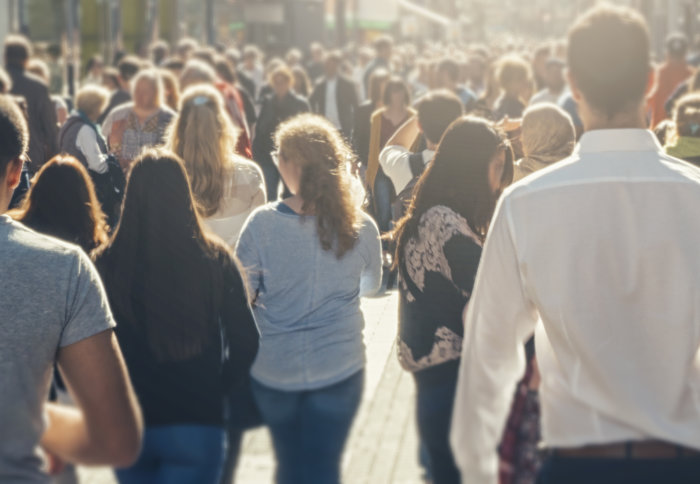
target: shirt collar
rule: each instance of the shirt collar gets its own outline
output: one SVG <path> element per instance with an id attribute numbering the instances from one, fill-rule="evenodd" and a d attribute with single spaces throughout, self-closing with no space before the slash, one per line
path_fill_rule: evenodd
<path id="1" fill-rule="evenodd" d="M 0 224 L 8 224 L 12 222 L 12 220 L 10 216 L 6 214 L 0 214 Z"/>
<path id="2" fill-rule="evenodd" d="M 581 153 L 624 152 L 640 152 L 647 151 L 662 152 L 663 150 L 656 137 L 650 130 L 638 129 L 603 129 L 599 130 L 594 130 L 584 133 L 579 143 L 577 151 Z"/>

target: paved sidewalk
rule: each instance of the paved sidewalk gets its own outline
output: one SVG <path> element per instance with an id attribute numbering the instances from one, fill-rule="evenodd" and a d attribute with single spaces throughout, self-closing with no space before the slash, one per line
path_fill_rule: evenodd
<path id="1" fill-rule="evenodd" d="M 362 403 L 349 440 L 343 463 L 343 482 L 350 484 L 422 484 L 421 471 L 418 465 L 418 440 L 415 425 L 414 402 L 414 386 L 411 375 L 401 369 L 396 358 L 395 339 L 397 327 L 397 294 L 393 293 L 383 297 L 363 300 L 362 305 L 366 320 L 365 339 L 367 350 L 366 384 Z M 267 484 L 273 482 L 274 468 L 274 458 L 268 433 L 266 429 L 259 429 L 245 434 L 235 484 Z M 114 475 L 107 469 L 80 469 L 81 484 L 115 484 Z"/>

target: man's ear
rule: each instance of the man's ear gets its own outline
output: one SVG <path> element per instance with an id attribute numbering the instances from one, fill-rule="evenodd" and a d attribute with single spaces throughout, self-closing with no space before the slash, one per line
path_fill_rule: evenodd
<path id="1" fill-rule="evenodd" d="M 22 170 L 23 164 L 22 160 L 18 158 L 9 162 L 7 166 L 5 175 L 4 182 L 10 190 L 14 190 L 19 184 L 21 177 Z"/>
<path id="2" fill-rule="evenodd" d="M 566 78 L 568 82 L 571 93 L 574 100 L 578 103 L 582 99 L 582 95 L 570 71 L 567 70 L 566 74 Z"/>
<path id="3" fill-rule="evenodd" d="M 647 79 L 647 83 L 645 89 L 645 99 L 651 96 L 652 92 L 656 86 L 657 76 L 656 70 L 650 67 Z"/>

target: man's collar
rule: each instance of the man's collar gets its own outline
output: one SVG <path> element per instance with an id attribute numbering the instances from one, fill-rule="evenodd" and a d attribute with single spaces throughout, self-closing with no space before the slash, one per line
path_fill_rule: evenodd
<path id="1" fill-rule="evenodd" d="M 634 152 L 649 151 L 662 152 L 662 148 L 653 132 L 643 129 L 602 129 L 585 132 L 579 143 L 578 150 L 581 153 L 589 153 L 612 152 L 616 151 L 625 152 Z"/>

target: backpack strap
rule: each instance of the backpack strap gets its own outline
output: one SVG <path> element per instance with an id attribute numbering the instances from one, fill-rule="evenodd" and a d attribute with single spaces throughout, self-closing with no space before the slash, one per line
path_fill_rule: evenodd
<path id="1" fill-rule="evenodd" d="M 417 152 L 415 153 L 411 153 L 408 158 L 409 164 L 413 177 L 417 177 L 421 175 L 424 171 L 426 166 L 424 160 L 422 152 Z"/>

